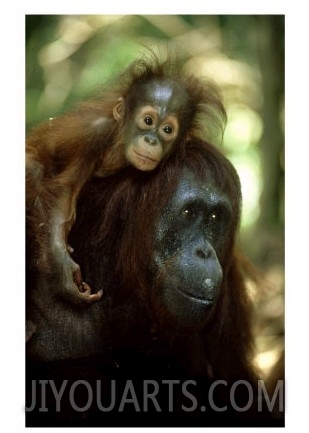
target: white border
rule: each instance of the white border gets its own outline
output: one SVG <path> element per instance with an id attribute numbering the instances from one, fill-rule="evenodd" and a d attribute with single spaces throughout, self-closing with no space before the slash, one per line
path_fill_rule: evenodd
<path id="1" fill-rule="evenodd" d="M 2 346 L 1 355 L 1 427 L 7 431 L 18 432 L 24 430 L 24 397 L 23 393 L 24 367 L 23 317 L 24 299 L 24 223 L 23 212 L 24 182 L 23 178 L 24 138 L 24 15 L 29 14 L 224 14 L 286 14 L 287 89 L 286 96 L 286 259 L 287 385 L 286 427 L 288 431 L 303 431 L 303 426 L 308 425 L 307 415 L 308 389 L 308 355 L 305 351 L 308 339 L 308 326 L 309 304 L 308 300 L 309 284 L 307 271 L 309 256 L 307 205 L 308 197 L 309 143 L 307 130 L 309 110 L 308 105 L 308 20 L 304 1 L 279 1 L 261 0 L 252 5 L 247 1 L 170 0 L 169 5 L 166 1 L 163 6 L 157 2 L 151 7 L 143 0 L 113 0 L 111 7 L 95 0 L 79 0 L 72 2 L 57 0 L 50 2 L 39 0 L 13 1 L 3 6 L 1 30 L 1 100 L 2 104 L 1 123 L 4 133 L 1 141 L 2 151 L 0 162 L 2 202 L 0 227 L 2 244 L 1 273 L 2 280 L 1 315 Z M 207 429 L 218 433 L 224 429 Z M 272 429 L 256 429 L 264 432 Z"/>

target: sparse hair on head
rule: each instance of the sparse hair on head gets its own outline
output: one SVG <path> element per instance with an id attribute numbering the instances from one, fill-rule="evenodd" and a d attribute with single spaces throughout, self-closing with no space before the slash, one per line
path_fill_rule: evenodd
<path id="1" fill-rule="evenodd" d="M 138 59 L 134 61 L 109 84 L 104 92 L 104 98 L 110 94 L 126 99 L 139 87 L 153 80 L 161 80 L 173 82 L 186 94 L 187 103 L 183 113 L 184 124 L 182 129 L 186 131 L 187 135 L 183 140 L 195 136 L 213 142 L 219 134 L 222 139 L 227 117 L 222 96 L 217 86 L 206 77 L 200 77 L 184 72 L 180 61 L 174 53 L 167 51 L 163 53 L 148 48 L 144 50 L 142 55 Z"/>

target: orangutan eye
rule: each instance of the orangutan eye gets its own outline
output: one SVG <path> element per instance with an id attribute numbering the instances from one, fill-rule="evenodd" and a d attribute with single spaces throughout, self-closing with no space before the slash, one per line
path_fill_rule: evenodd
<path id="1" fill-rule="evenodd" d="M 191 218 L 192 217 L 196 214 L 195 210 L 193 206 L 187 206 L 182 210 L 182 214 L 187 217 Z"/>
<path id="2" fill-rule="evenodd" d="M 163 131 L 167 134 L 172 134 L 173 130 L 172 126 L 168 125 L 166 125 L 163 129 Z"/>
<path id="3" fill-rule="evenodd" d="M 153 124 L 153 120 L 152 117 L 149 116 L 145 116 L 144 119 L 144 123 L 149 126 L 151 126 Z"/>
<path id="4" fill-rule="evenodd" d="M 228 224 L 229 221 L 231 216 L 229 209 L 226 206 L 220 205 L 210 211 L 208 215 L 206 220 L 208 225 L 212 226 L 216 226 L 221 224 Z"/>

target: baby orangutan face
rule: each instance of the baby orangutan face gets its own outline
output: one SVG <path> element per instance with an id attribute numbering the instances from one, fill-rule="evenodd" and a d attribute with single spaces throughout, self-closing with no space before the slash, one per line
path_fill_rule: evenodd
<path id="1" fill-rule="evenodd" d="M 141 90 L 141 97 L 147 103 L 138 104 L 132 115 L 127 112 L 127 119 L 124 133 L 125 153 L 126 160 L 136 168 L 142 171 L 150 171 L 156 168 L 159 164 L 173 149 L 179 137 L 181 116 L 185 99 L 184 92 L 176 92 L 172 84 L 164 81 L 150 83 Z M 122 99 L 119 105 L 114 108 L 114 117 L 120 119 L 125 105 Z"/>

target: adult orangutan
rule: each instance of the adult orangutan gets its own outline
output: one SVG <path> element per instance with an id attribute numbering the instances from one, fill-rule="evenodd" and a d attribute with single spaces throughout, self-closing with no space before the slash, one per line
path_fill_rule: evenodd
<path id="1" fill-rule="evenodd" d="M 54 296 L 49 288 L 49 280 L 29 274 L 38 287 L 32 291 L 28 306 L 39 325 L 27 345 L 29 380 L 35 378 L 56 380 L 57 390 L 69 379 L 68 389 L 72 385 L 80 406 L 88 408 L 81 414 L 66 406 L 63 412 L 29 413 L 29 425 L 40 425 L 41 416 L 47 418 L 47 425 L 180 426 L 216 426 L 273 425 L 266 407 L 259 414 L 257 399 L 257 376 L 252 366 L 252 343 L 250 321 L 250 305 L 245 286 L 245 268 L 236 251 L 235 240 L 240 216 L 241 194 L 238 176 L 232 164 L 214 147 L 196 138 L 186 145 L 183 155 L 173 155 L 155 172 L 139 173 L 130 166 L 106 179 L 94 179 L 84 188 L 77 209 L 77 219 L 70 235 L 74 258 L 80 263 L 84 274 L 94 289 L 103 287 L 105 295 L 100 302 L 94 303 L 86 310 Z M 91 407 L 85 406 L 90 386 L 96 387 L 99 379 L 103 407 L 113 407 L 105 412 L 93 399 Z M 71 403 L 72 389 L 65 402 Z"/>

